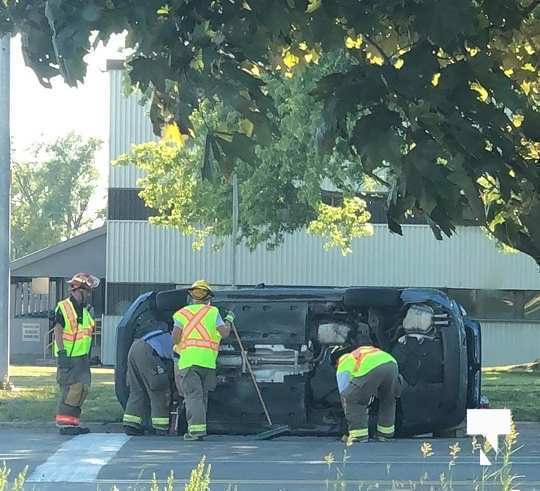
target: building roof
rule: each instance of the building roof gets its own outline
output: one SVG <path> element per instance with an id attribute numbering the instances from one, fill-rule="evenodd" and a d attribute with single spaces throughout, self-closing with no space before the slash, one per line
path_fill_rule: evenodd
<path id="1" fill-rule="evenodd" d="M 27 255 L 15 260 L 10 263 L 11 277 L 63 277 L 67 278 L 80 271 L 88 271 L 100 278 L 105 278 L 106 236 L 106 225 L 100 227 L 54 245 Z"/>

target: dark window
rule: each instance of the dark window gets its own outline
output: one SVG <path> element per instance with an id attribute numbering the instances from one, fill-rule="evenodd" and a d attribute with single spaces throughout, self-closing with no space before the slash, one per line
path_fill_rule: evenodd
<path id="1" fill-rule="evenodd" d="M 138 284 L 116 283 L 108 283 L 107 288 L 107 315 L 122 315 L 135 299 L 143 293 L 151 291 L 157 291 L 174 289 L 176 284 L 150 283 Z"/>
<path id="2" fill-rule="evenodd" d="M 147 220 L 149 217 L 157 215 L 157 211 L 151 208 L 146 207 L 144 201 L 139 195 L 140 189 L 109 188 L 108 193 L 108 219 L 113 220 Z M 386 196 L 380 195 L 371 194 L 360 197 L 366 201 L 371 216 L 370 224 L 387 224 L 387 200 Z M 343 202 L 343 193 L 330 191 L 322 191 L 322 201 L 326 204 L 333 206 L 341 206 Z M 422 212 L 413 214 L 407 214 L 402 223 L 405 224 L 427 224 Z M 478 225 L 475 221 L 464 219 L 457 224 L 471 226 Z"/>
<path id="3" fill-rule="evenodd" d="M 140 190 L 136 189 L 122 189 L 110 188 L 108 191 L 108 219 L 113 220 L 146 220 L 151 216 L 157 215 L 154 209 L 146 207 L 143 199 L 139 197 Z"/>
<path id="4" fill-rule="evenodd" d="M 454 299 L 465 308 L 469 316 L 480 319 L 493 320 L 540 320 L 540 291 L 504 290 L 484 290 L 462 289 L 446 289 L 448 295 Z"/>
<path id="5" fill-rule="evenodd" d="M 478 315 L 483 318 L 506 319 L 518 319 L 522 318 L 522 312 L 520 306 L 520 300 L 518 292 L 505 290 L 475 290 L 475 302 Z"/>

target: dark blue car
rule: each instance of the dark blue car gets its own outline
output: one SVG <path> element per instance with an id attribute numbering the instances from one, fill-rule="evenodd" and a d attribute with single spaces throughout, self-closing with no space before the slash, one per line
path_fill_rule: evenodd
<path id="1" fill-rule="evenodd" d="M 236 312 L 236 324 L 275 424 L 287 424 L 295 434 L 338 434 L 344 431 L 344 421 L 332 361 L 343 350 L 355 345 L 355 336 L 360 331 L 369 333 L 375 345 L 393 354 L 404 379 L 404 387 L 397 409 L 397 432 L 400 436 L 428 433 L 443 433 L 457 426 L 464 420 L 467 408 L 476 408 L 480 405 L 481 344 L 479 323 L 464 317 L 464 310 L 443 292 L 434 289 L 360 288 L 296 288 L 264 287 L 216 291 L 213 305 Z M 265 425 L 265 418 L 237 344 L 232 336 L 222 341 L 218 362 L 218 387 L 210 395 L 208 421 L 210 433 L 257 433 Z M 126 312 L 118 326 L 117 341 L 116 394 L 123 405 L 127 399 L 126 372 L 127 353 L 134 339 L 153 329 L 158 321 L 170 322 L 173 312 L 187 303 L 186 289 L 142 294 Z"/>

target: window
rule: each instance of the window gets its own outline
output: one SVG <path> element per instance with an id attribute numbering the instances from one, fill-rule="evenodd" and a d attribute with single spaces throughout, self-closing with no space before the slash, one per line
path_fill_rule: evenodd
<path id="1" fill-rule="evenodd" d="M 502 290 L 446 289 L 448 295 L 454 299 L 466 309 L 468 315 L 479 319 L 508 320 L 540 320 L 540 291 Z"/>
<path id="2" fill-rule="evenodd" d="M 482 318 L 509 319 L 513 319 L 522 318 L 521 304 L 519 292 L 504 290 L 476 290 L 475 300 L 477 311 Z"/>

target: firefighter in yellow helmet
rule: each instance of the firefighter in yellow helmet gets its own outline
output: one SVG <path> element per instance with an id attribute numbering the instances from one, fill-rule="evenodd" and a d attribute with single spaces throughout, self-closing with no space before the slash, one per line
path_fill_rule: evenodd
<path id="1" fill-rule="evenodd" d="M 181 388 L 184 398 L 188 427 L 188 431 L 184 436 L 184 440 L 200 440 L 207 434 L 206 419 L 208 392 L 214 389 L 216 385 L 216 363 L 221 339 L 229 335 L 234 316 L 233 312 L 228 312 L 224 321 L 216 307 L 211 306 L 212 290 L 207 282 L 203 280 L 197 280 L 188 290 L 192 303 L 180 309 L 173 316 L 174 325 L 173 336 L 173 344 L 180 355 L 178 361 Z"/>
<path id="2" fill-rule="evenodd" d="M 334 359 L 337 364 L 337 382 L 348 427 L 348 434 L 342 440 L 350 442 L 367 442 L 369 438 L 368 423 L 368 406 L 373 398 L 377 398 L 379 402 L 376 441 L 385 441 L 394 436 L 395 423 L 396 400 L 401 394 L 402 377 L 399 375 L 397 362 L 392 355 L 374 346 L 368 334 L 362 333 L 356 337 L 357 348 Z"/>
<path id="3" fill-rule="evenodd" d="M 88 429 L 80 426 L 81 407 L 88 394 L 91 381 L 90 362 L 90 354 L 93 330 L 95 323 L 89 311 L 89 303 L 91 299 L 91 293 L 99 284 L 99 279 L 88 273 L 77 273 L 68 283 L 70 287 L 70 297 L 59 302 L 55 310 L 54 327 L 54 353 L 57 358 L 57 382 L 59 386 L 59 397 L 56 415 L 56 424 L 61 434 L 66 435 L 76 435 L 89 433 Z"/>

